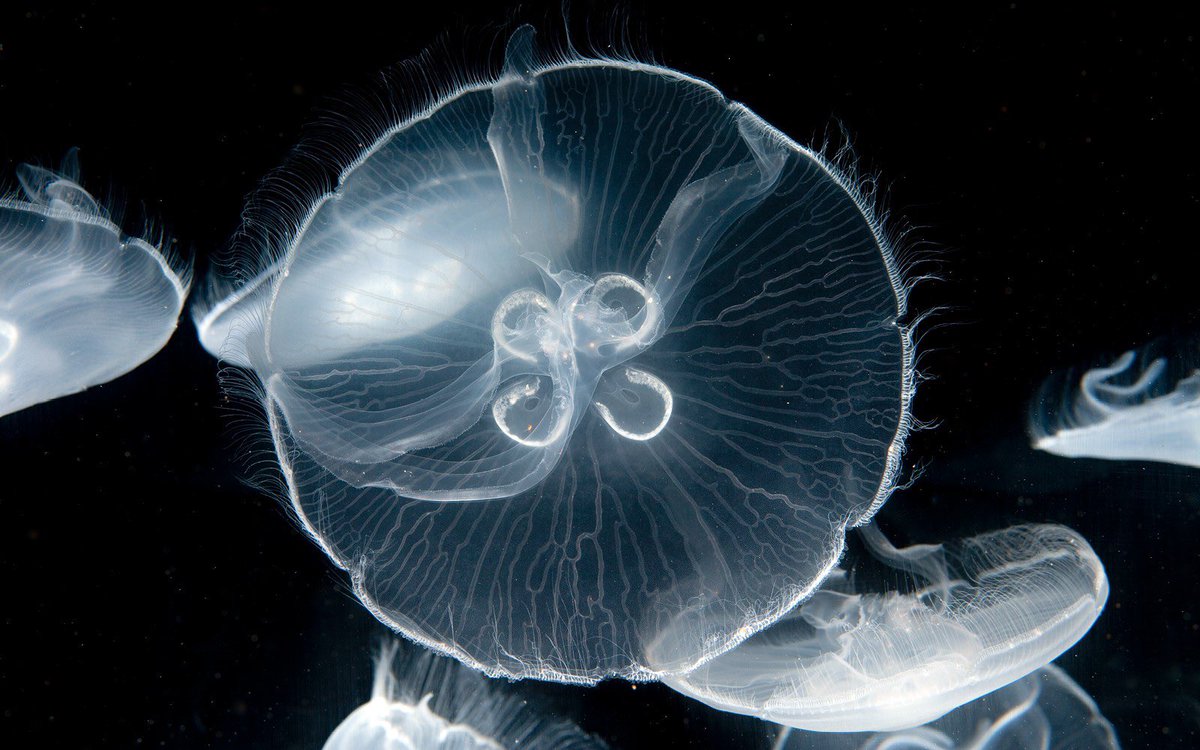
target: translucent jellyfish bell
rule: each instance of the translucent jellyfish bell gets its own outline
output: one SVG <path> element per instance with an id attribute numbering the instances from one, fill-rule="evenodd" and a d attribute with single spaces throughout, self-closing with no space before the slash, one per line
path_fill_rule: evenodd
<path id="1" fill-rule="evenodd" d="M 500 750 L 507 747 L 528 750 L 603 750 L 605 744 L 566 722 L 549 720 L 536 713 L 525 700 L 504 694 L 502 686 L 430 653 L 405 654 L 396 660 L 399 644 L 395 643 L 384 649 L 376 663 L 372 697 L 340 723 L 324 744 L 323 750 Z"/>
<path id="2" fill-rule="evenodd" d="M 1030 420 L 1030 430 L 1035 448 L 1063 456 L 1164 462 L 1200 468 L 1200 372 L 1194 352 L 1173 352 L 1171 357 L 1155 355 L 1156 347 L 1142 352 L 1126 351 L 1110 365 L 1090 369 L 1081 376 L 1074 388 L 1063 386 L 1062 379 L 1051 377 L 1043 388 Z M 1061 399 L 1056 396 L 1065 391 Z"/>
<path id="3" fill-rule="evenodd" d="M 144 240 L 125 238 L 95 200 L 78 183 L 78 162 L 72 151 L 59 174 L 24 164 L 17 170 L 24 197 L 0 198 L 0 416 L 106 382 L 134 369 L 161 349 L 174 331 L 188 288 L 190 272 L 185 265 L 166 259 L 161 251 Z"/>
<path id="4" fill-rule="evenodd" d="M 819 733 L 786 730 L 775 744 L 776 750 L 983 750 L 1025 750 L 1036 748 L 1059 750 L 1119 750 L 1120 745 L 1113 728 L 1092 699 L 1060 668 L 1050 663 L 1044 668 L 961 707 L 933 722 L 919 727 L 887 733 L 853 734 Z"/>
<path id="5" fill-rule="evenodd" d="M 253 370 L 262 384 L 270 425 L 292 503 L 309 533 L 350 576 L 358 596 L 381 620 L 422 643 L 494 674 L 585 682 L 616 675 L 639 679 L 690 668 L 751 635 L 812 591 L 841 554 L 845 529 L 870 517 L 894 488 L 913 384 L 911 336 L 902 322 L 905 291 L 895 260 L 864 197 L 840 170 L 701 81 L 665 68 L 601 59 L 534 60 L 531 29 L 513 36 L 501 77 L 454 92 L 386 132 L 344 171 L 336 190 L 305 210 L 303 228 L 220 301 L 199 312 L 197 326 L 208 351 Z M 668 644 L 653 669 L 645 662 L 648 643 Z"/>
<path id="6" fill-rule="evenodd" d="M 1109 589 L 1103 567 L 1089 545 L 1074 532 L 1059 525 L 1016 526 L 944 546 L 918 545 L 897 551 L 874 526 L 867 527 L 865 539 L 882 561 L 911 575 L 918 586 L 911 592 L 862 593 L 845 573 L 835 573 L 812 597 L 768 629 L 692 671 L 663 678 L 670 686 L 715 708 L 755 716 L 797 728 L 827 732 L 890 731 L 919 726 L 1048 664 L 1086 633 L 1104 606 Z"/>

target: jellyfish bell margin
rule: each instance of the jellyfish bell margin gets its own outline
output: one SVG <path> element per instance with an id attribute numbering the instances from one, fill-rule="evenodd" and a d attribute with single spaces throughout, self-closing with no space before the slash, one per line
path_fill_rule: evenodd
<path id="1" fill-rule="evenodd" d="M 72 149 L 65 158 L 61 173 L 25 164 L 17 170 L 22 193 L 0 198 L 0 416 L 105 383 L 133 370 L 158 352 L 172 336 L 190 286 L 191 265 L 145 240 L 126 237 L 97 201 L 80 186 L 77 153 Z"/>
<path id="2" fill-rule="evenodd" d="M 846 528 L 865 522 L 892 492 L 910 420 L 914 352 L 899 263 L 866 197 L 840 168 L 790 139 L 704 82 L 667 68 L 578 55 L 540 62 L 529 29 L 511 39 L 504 70 L 495 78 L 452 91 L 385 131 L 344 169 L 336 187 L 296 213 L 305 217 L 238 280 L 225 280 L 195 315 L 201 339 L 211 353 L 253 371 L 261 385 L 272 439 L 297 518 L 332 560 L 348 572 L 358 597 L 379 619 L 412 639 L 493 675 L 589 683 L 612 676 L 643 680 L 693 668 L 766 626 L 812 592 L 840 557 Z M 654 664 L 647 663 L 646 645 L 667 643 Z"/>

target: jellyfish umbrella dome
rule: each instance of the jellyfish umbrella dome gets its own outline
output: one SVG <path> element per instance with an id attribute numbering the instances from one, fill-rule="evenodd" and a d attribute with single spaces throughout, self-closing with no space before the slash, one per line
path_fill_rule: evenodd
<path id="1" fill-rule="evenodd" d="M 832 162 L 793 141 L 707 83 L 661 66 L 573 55 L 540 61 L 528 26 L 512 36 L 499 77 L 457 89 L 388 129 L 343 170 L 335 189 L 313 201 L 294 230 L 196 313 L 198 331 L 208 351 L 254 373 L 292 505 L 308 533 L 349 576 L 360 599 L 379 619 L 411 638 L 493 675 L 589 683 L 612 675 L 642 680 L 693 668 L 765 627 L 814 591 L 842 553 L 845 530 L 868 520 L 893 490 L 908 422 L 914 361 L 900 266 L 862 190 Z"/>
<path id="2" fill-rule="evenodd" d="M 24 163 L 17 170 L 22 193 L 0 198 L 0 416 L 113 380 L 137 367 L 159 351 L 174 332 L 189 287 L 190 265 L 144 240 L 125 237 L 100 204 L 80 186 L 77 151 L 70 151 L 59 173 Z"/>
<path id="3" fill-rule="evenodd" d="M 504 683 L 492 681 L 460 665 L 427 652 L 403 651 L 395 641 L 384 647 L 376 661 L 371 697 L 341 721 L 323 745 L 323 750 L 501 750 L 508 748 L 526 750 L 605 750 L 607 745 L 568 722 L 544 715 L 523 698 L 509 692 Z"/>

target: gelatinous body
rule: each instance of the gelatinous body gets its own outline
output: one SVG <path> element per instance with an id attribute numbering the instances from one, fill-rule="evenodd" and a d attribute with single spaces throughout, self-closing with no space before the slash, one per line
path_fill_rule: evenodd
<path id="1" fill-rule="evenodd" d="M 664 677 L 669 685 L 716 708 L 755 716 L 802 729 L 831 732 L 891 731 L 921 725 L 1046 665 L 1084 635 L 1102 610 L 1109 591 L 1104 569 L 1088 544 L 1071 530 L 1058 526 L 1019 526 L 970 538 L 946 547 L 920 545 L 896 551 L 876 530 L 865 535 L 883 561 L 911 574 L 920 586 L 909 592 L 860 593 L 845 574 L 834 573 L 814 595 L 774 625 L 689 673 Z"/>
<path id="2" fill-rule="evenodd" d="M 325 742 L 323 750 L 602 750 L 606 745 L 566 722 L 549 720 L 537 714 L 524 700 L 504 694 L 502 683 L 489 683 L 485 678 L 429 653 L 404 655 L 393 672 L 399 643 L 385 649 L 377 662 L 371 699 L 344 719 Z"/>
<path id="3" fill-rule="evenodd" d="M 768 624 L 813 590 L 841 554 L 845 529 L 868 519 L 893 489 L 913 386 L 911 340 L 902 320 L 905 294 L 891 251 L 862 197 L 840 171 L 709 86 L 672 70 L 617 61 L 577 59 L 540 65 L 533 58 L 531 32 L 515 35 L 500 79 L 461 90 L 386 133 L 343 173 L 337 190 L 312 207 L 301 230 L 242 285 L 198 316 L 200 336 L 211 353 L 253 370 L 262 383 L 276 448 L 298 517 L 335 562 L 349 571 L 357 594 L 381 620 L 417 640 L 493 674 L 588 682 L 615 674 L 638 679 L 691 668 Z M 656 666 L 645 664 L 648 643 L 658 643 Z"/>
<path id="4" fill-rule="evenodd" d="M 188 286 L 188 270 L 180 264 L 169 262 L 157 248 L 142 240 L 124 238 L 95 200 L 78 185 L 78 165 L 72 152 L 62 175 L 24 164 L 17 173 L 25 196 L 0 199 L 0 416 L 105 382 L 132 370 L 160 350 L 175 329 Z"/>
<path id="5" fill-rule="evenodd" d="M 1095 703 L 1063 670 L 1052 664 L 1040 670 L 961 707 L 933 722 L 919 727 L 887 733 L 861 734 L 816 733 L 787 730 L 775 745 L 776 750 L 985 750 L 1118 750 L 1120 745 L 1112 726 L 1104 717 Z"/>
<path id="6" fill-rule="evenodd" d="M 1063 456 L 1165 462 L 1200 468 L 1200 371 L 1194 367 L 1195 354 L 1182 353 L 1171 361 L 1167 358 L 1126 351 L 1110 365 L 1089 370 L 1080 377 L 1076 389 L 1067 392 L 1060 403 L 1054 403 L 1054 392 L 1059 389 L 1059 381 L 1053 378 L 1048 381 L 1031 417 L 1030 428 L 1035 448 Z"/>

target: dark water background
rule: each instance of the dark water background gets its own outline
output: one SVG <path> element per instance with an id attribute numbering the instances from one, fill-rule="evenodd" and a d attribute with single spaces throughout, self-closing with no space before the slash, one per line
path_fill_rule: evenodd
<path id="1" fill-rule="evenodd" d="M 604 3 L 579 2 L 568 11 L 577 39 L 628 27 L 634 49 L 711 82 L 802 142 L 820 141 L 832 122 L 844 125 L 865 168 L 882 174 L 888 205 L 939 262 L 942 281 L 917 290 L 912 309 L 944 308 L 921 341 L 922 369 L 935 378 L 919 391 L 915 412 L 939 425 L 913 437 L 908 458 L 926 467 L 920 481 L 893 497 L 881 516 L 901 536 L 927 542 L 1024 521 L 1065 523 L 1088 537 L 1108 568 L 1112 595 L 1095 628 L 1058 662 L 1096 699 L 1128 748 L 1200 745 L 1200 471 L 1161 465 L 1064 460 L 1029 450 L 1024 428 L 1029 399 L 1048 371 L 1116 353 L 1162 334 L 1199 331 L 1195 223 L 1200 216 L 1197 15 L 1103 3 L 1066 13 L 1032 3 L 968 4 L 954 11 L 909 4 L 733 4 L 712 11 L 684 2 L 611 10 Z M 342 578 L 295 528 L 278 502 L 247 488 L 212 362 L 185 323 L 160 356 L 115 382 L 7 417 L 0 429 L 0 747 L 315 748 L 369 690 L 369 654 L 385 631 L 351 597 Z M 562 30 L 560 7 L 504 10 L 447 3 L 421 8 L 334 3 L 320 13 L 288 3 L 207 4 L 196 10 L 87 2 L 64 10 L 9 2 L 0 7 L 0 173 L 10 186 L 15 164 L 29 159 L 53 166 L 69 146 L 80 146 L 86 188 L 128 196 L 129 231 L 147 214 L 200 261 L 224 247 L 257 180 L 283 160 L 313 115 L 383 68 L 415 54 L 442 32 L 466 28 L 496 44 L 463 52 L 464 61 L 494 60 L 517 19 Z M 521 686 L 542 710 L 577 721 L 615 747 L 765 747 L 766 732 L 756 721 L 717 714 L 662 687 L 614 682 L 589 690 L 552 685 Z"/>

